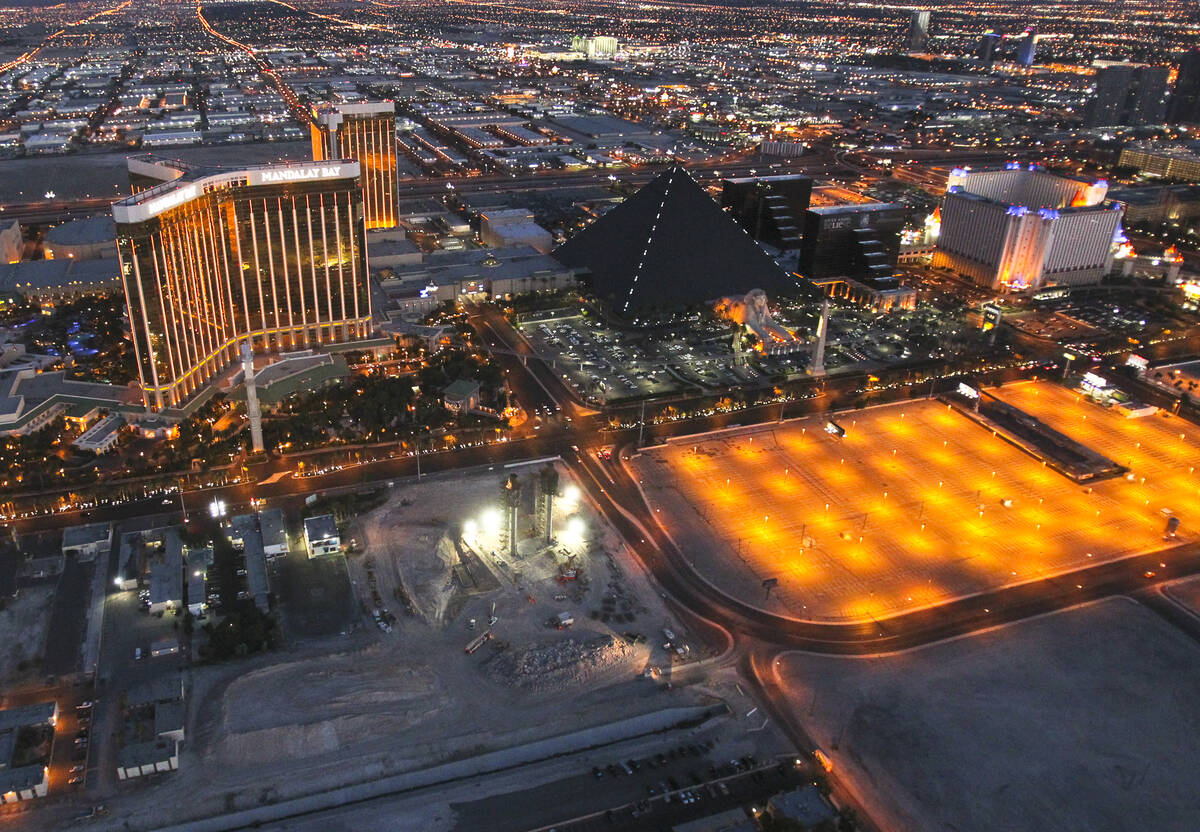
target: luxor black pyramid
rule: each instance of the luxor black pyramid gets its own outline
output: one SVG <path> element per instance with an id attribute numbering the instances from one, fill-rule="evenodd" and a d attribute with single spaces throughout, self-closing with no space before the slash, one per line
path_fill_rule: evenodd
<path id="1" fill-rule="evenodd" d="M 590 270 L 593 292 L 622 317 L 686 307 L 759 288 L 771 295 L 794 293 L 798 282 L 784 271 L 708 195 L 683 168 L 675 165 L 555 250 L 554 256 L 567 266 Z"/>

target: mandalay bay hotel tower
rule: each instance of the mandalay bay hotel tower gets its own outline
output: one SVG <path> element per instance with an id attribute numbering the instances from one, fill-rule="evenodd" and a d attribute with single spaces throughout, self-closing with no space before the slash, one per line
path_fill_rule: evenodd
<path id="1" fill-rule="evenodd" d="M 154 411 L 179 408 L 238 360 L 241 343 L 248 342 L 256 354 L 317 348 L 369 336 L 371 311 L 359 162 L 348 160 L 276 164 L 218 171 L 137 157 L 127 160 L 135 194 L 113 205 L 122 275 L 134 348 L 146 407 Z"/>
<path id="2" fill-rule="evenodd" d="M 361 169 L 365 224 L 367 229 L 395 228 L 398 224 L 396 198 L 397 178 L 396 163 L 395 102 L 385 101 L 334 105 L 326 104 L 314 109 L 310 129 L 313 160 L 352 159 L 359 162 Z"/>

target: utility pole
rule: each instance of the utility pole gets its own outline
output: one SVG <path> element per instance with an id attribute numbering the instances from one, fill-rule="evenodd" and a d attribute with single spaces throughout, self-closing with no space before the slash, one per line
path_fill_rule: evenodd
<path id="1" fill-rule="evenodd" d="M 645 419 L 645 403 L 644 399 L 641 403 L 639 422 L 639 436 L 637 445 L 639 449 L 642 447 L 644 437 Z"/>

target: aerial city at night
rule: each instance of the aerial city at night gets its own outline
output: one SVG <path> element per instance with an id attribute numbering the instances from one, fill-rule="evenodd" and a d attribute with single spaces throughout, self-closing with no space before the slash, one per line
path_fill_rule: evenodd
<path id="1" fill-rule="evenodd" d="M 0 826 L 14 830 L 390 832 L 1111 832 L 1200 830 L 1200 227 L 1200 4 L 1167 0 L 893 4 L 813 0 L 0 0 Z"/>

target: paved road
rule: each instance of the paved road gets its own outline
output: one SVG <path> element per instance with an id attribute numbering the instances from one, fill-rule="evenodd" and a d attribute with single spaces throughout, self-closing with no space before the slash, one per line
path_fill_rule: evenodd
<path id="1" fill-rule="evenodd" d="M 399 180 L 398 185 L 399 199 L 443 195 L 452 190 L 462 193 L 503 192 L 526 192 L 609 183 L 608 174 L 588 170 L 575 172 L 550 171 L 517 177 L 507 176 L 465 176 L 438 178 L 425 177 Z M 107 211 L 114 200 L 110 197 L 98 197 L 0 204 L 4 217 L 21 219 L 27 222 L 53 222 L 70 215 L 85 215 Z M 806 172 L 818 176 L 827 174 L 836 168 L 829 155 L 814 154 L 796 159 L 771 160 L 780 167 L 769 171 L 767 163 L 757 160 L 725 162 L 700 162 L 687 166 L 697 175 L 711 175 L 718 171 L 723 175 L 746 175 L 751 170 L 767 173 Z M 645 167 L 620 171 L 618 179 L 629 184 L 643 184 L 663 171 L 662 167 Z"/>

